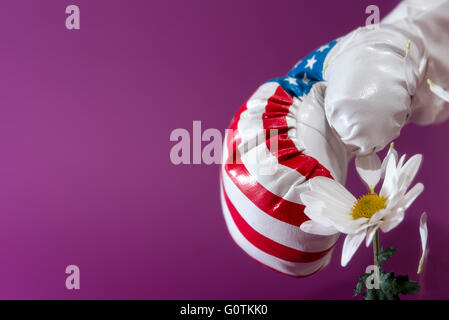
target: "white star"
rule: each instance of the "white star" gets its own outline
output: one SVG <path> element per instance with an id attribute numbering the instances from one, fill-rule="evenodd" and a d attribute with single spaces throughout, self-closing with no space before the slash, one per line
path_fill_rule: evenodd
<path id="1" fill-rule="evenodd" d="M 313 69 L 314 64 L 318 61 L 315 58 L 315 54 L 312 58 L 307 60 L 307 65 L 304 67 L 307 68 Z"/>
<path id="2" fill-rule="evenodd" d="M 308 78 L 306 73 L 304 73 L 304 75 L 302 79 L 303 82 L 307 85 L 310 81 L 310 79 Z"/>
<path id="3" fill-rule="evenodd" d="M 327 44 L 322 46 L 318 49 L 319 52 L 323 52 L 325 50 L 329 48 L 329 45 Z"/>
<path id="4" fill-rule="evenodd" d="M 296 78 L 290 77 L 287 78 L 283 80 L 286 81 L 290 82 L 288 83 L 290 84 L 298 86 L 298 84 Z"/>

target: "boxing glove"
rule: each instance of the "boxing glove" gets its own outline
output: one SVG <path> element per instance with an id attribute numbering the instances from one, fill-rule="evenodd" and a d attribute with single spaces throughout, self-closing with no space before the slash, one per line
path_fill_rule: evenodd
<path id="1" fill-rule="evenodd" d="M 293 276 L 308 276 L 328 265 L 339 234 L 332 234 L 307 217 L 299 195 L 309 189 L 308 181 L 317 176 L 324 176 L 345 183 L 348 160 L 353 156 L 362 157 L 381 150 L 400 134 L 402 127 L 412 121 L 421 125 L 443 121 L 449 116 L 447 94 L 441 87 L 449 85 L 449 59 L 443 59 L 449 45 L 449 0 L 432 1 L 403 1 L 380 25 L 373 27 L 362 27 L 339 39 L 322 46 L 297 63 L 286 76 L 271 80 L 259 87 L 234 116 L 225 139 L 221 175 L 221 201 L 226 224 L 231 236 L 239 246 L 255 260 L 272 269 Z"/>

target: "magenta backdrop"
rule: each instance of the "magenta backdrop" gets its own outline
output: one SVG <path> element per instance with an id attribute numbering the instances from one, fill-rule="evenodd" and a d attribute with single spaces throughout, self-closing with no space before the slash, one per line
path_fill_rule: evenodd
<path id="1" fill-rule="evenodd" d="M 191 129 L 193 120 L 201 120 L 203 128 L 225 129 L 234 113 L 257 86 L 269 79 L 285 74 L 293 64 L 312 49 L 365 23 L 367 4 L 378 4 L 384 16 L 397 1 L 292 1 L 225 1 L 63 0 L 27 1 L 1 1 L 0 100 L 0 298 L 35 298 L 242 299 L 283 299 L 350 298 L 357 277 L 372 260 L 372 249 L 362 248 L 347 268 L 340 268 L 341 240 L 337 247 L 331 265 L 311 278 L 295 279 L 275 273 L 257 264 L 235 245 L 227 233 L 219 204 L 219 168 L 215 165 L 174 166 L 170 161 L 170 132 L 177 127 Z M 426 191 L 408 213 L 406 220 L 393 232 L 380 237 L 385 245 L 396 245 L 399 251 L 387 268 L 410 274 L 415 279 L 420 250 L 418 220 L 422 210 L 429 212 L 430 252 L 427 268 L 420 280 L 424 290 L 414 298 L 449 298 L 449 263 L 447 246 L 449 242 L 449 213 L 446 206 L 449 175 L 449 151 L 446 146 L 449 128 L 447 124 L 424 128 L 409 125 L 397 142 L 398 150 L 410 154 L 422 152 L 425 159 L 419 178 L 426 185 Z M 65 27 L 65 6 L 76 3 L 81 8 L 81 31 L 68 31 Z M 65 266 L 75 264 L 81 268 L 81 290 L 71 292 L 65 288 Z M 352 170 L 349 185 L 356 193 L 362 191 L 362 185 Z"/>

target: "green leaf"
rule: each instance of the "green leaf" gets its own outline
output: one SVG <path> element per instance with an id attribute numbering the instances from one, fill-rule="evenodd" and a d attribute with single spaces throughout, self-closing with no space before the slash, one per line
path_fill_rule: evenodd
<path id="1" fill-rule="evenodd" d="M 378 253 L 378 258 L 379 264 L 381 264 L 387 260 L 392 257 L 392 256 L 397 250 L 394 248 L 386 248 L 388 249 L 381 248 L 379 254 Z"/>
<path id="2" fill-rule="evenodd" d="M 379 268 L 379 288 L 368 289 L 366 286 L 366 282 L 367 278 L 374 274 L 373 272 L 364 274 L 358 278 L 359 280 L 354 290 L 354 296 L 362 295 L 365 300 L 400 300 L 400 294 L 412 294 L 418 292 L 420 289 L 419 283 L 412 281 L 410 281 L 407 275 L 395 276 L 394 272 L 387 273 L 381 268 Z M 382 248 L 378 255 L 379 264 L 381 264 L 390 258 L 397 250 L 394 248 L 388 248 L 386 249 Z"/>
<path id="3" fill-rule="evenodd" d="M 413 281 L 409 280 L 407 275 L 394 276 L 394 272 L 387 273 L 383 271 L 380 271 L 379 284 L 379 289 L 366 289 L 362 295 L 365 300 L 400 300 L 400 294 L 412 294 L 417 292 L 420 288 L 419 284 Z M 354 291 L 355 296 L 361 293 L 366 287 L 365 282 L 367 277 L 373 273 L 361 276 L 356 288 Z"/>
<path id="4" fill-rule="evenodd" d="M 366 279 L 371 275 L 367 273 L 359 277 L 359 280 L 354 290 L 354 296 L 360 295 L 362 292 L 366 287 Z"/>
<path id="5" fill-rule="evenodd" d="M 382 299 L 380 300 L 399 300 L 399 297 L 396 288 L 396 281 L 393 272 L 387 273 L 382 272 L 380 278 L 380 290 L 382 293 Z"/>
<path id="6" fill-rule="evenodd" d="M 394 278 L 394 272 L 387 273 L 381 270 L 380 273 L 380 279 L 381 283 L 384 282 L 391 282 Z"/>
<path id="7" fill-rule="evenodd" d="M 380 290 L 376 289 L 367 289 L 363 295 L 364 296 L 364 300 L 379 300 L 379 294 Z"/>
<path id="8" fill-rule="evenodd" d="M 400 293 L 405 295 L 409 294 L 413 294 L 417 293 L 420 289 L 420 285 L 417 282 L 413 281 L 409 281 L 401 287 L 400 292 Z"/>
<path id="9" fill-rule="evenodd" d="M 396 280 L 397 292 L 401 294 L 413 294 L 419 291 L 420 287 L 418 283 L 414 281 L 409 280 L 407 275 L 403 275 L 396 277 Z"/>

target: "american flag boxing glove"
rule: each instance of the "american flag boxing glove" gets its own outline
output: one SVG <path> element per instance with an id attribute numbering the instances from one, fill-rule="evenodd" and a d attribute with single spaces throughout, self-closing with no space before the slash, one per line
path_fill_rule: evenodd
<path id="1" fill-rule="evenodd" d="M 272 269 L 293 276 L 308 276 L 320 270 L 328 264 L 339 234 L 327 234 L 315 224 L 308 223 L 299 194 L 309 189 L 307 181 L 317 176 L 324 176 L 345 183 L 347 163 L 351 156 L 361 156 L 381 150 L 398 135 L 405 124 L 411 121 L 421 124 L 428 124 L 445 120 L 449 115 L 449 106 L 442 95 L 435 96 L 432 92 L 445 92 L 427 87 L 427 78 L 433 78 L 449 86 L 449 59 L 444 59 L 449 42 L 449 0 L 437 0 L 430 5 L 425 0 L 408 0 L 401 3 L 377 29 L 360 28 L 337 40 L 320 47 L 295 65 L 285 77 L 273 79 L 259 87 L 233 118 L 225 139 L 221 175 L 221 197 L 223 212 L 228 229 L 235 242 L 255 260 Z"/>
<path id="2" fill-rule="evenodd" d="M 344 182 L 346 166 L 346 152 L 332 133 L 325 118 L 321 91 L 322 73 L 325 58 L 336 42 L 332 42 L 315 51 L 296 65 L 286 77 L 278 78 L 263 84 L 256 91 L 241 108 L 232 121 L 224 145 L 224 156 L 222 168 L 222 204 L 227 226 L 233 239 L 254 259 L 271 268 L 293 276 L 307 276 L 319 270 L 329 262 L 331 252 L 338 238 L 338 234 L 324 235 L 315 235 L 303 230 L 301 226 L 307 219 L 299 195 L 302 191 L 307 190 L 307 181 L 316 176 L 324 176 Z M 275 168 L 274 172 L 264 173 L 265 166 Z"/>

